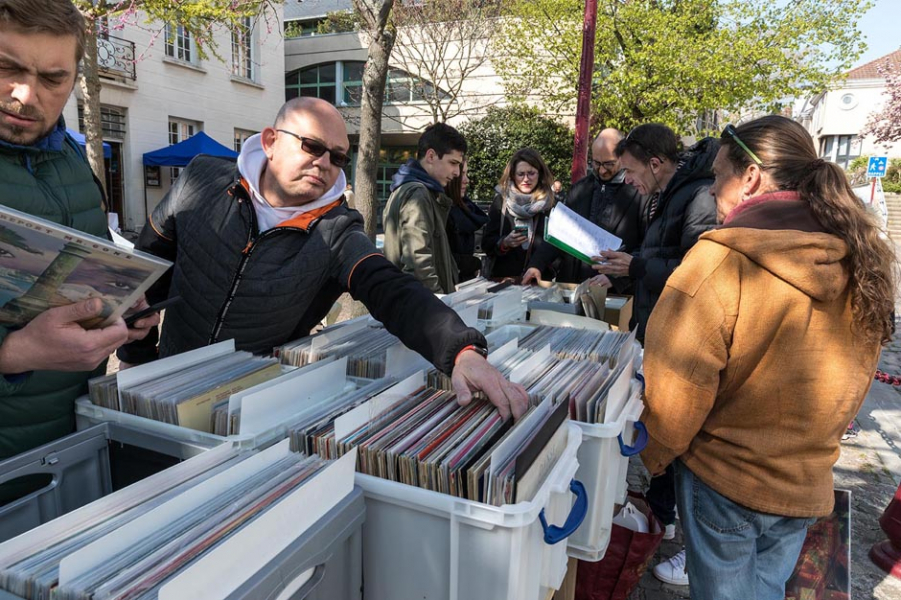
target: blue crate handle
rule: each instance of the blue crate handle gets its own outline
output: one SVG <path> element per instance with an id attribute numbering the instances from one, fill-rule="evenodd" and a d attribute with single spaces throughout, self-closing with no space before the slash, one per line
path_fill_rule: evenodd
<path id="1" fill-rule="evenodd" d="M 573 479 L 570 484 L 570 491 L 576 495 L 576 499 L 566 520 L 563 526 L 548 525 L 543 508 L 539 514 L 539 518 L 544 532 L 544 541 L 549 545 L 554 545 L 565 539 L 575 532 L 582 523 L 588 511 L 588 497 L 587 492 L 584 486 L 580 481 Z"/>
<path id="2" fill-rule="evenodd" d="M 645 379 L 643 373 L 639 372 L 636 372 L 634 376 L 636 380 L 637 380 L 641 383 L 642 387 L 642 393 L 643 395 L 645 390 L 646 384 Z"/>
<path id="3" fill-rule="evenodd" d="M 634 423 L 634 427 L 638 432 L 638 437 L 633 446 L 630 446 L 625 443 L 622 437 L 622 433 L 618 434 L 617 438 L 619 443 L 621 455 L 625 457 L 631 457 L 643 451 L 647 445 L 648 441 L 648 433 L 645 425 L 641 421 L 637 421 Z"/>

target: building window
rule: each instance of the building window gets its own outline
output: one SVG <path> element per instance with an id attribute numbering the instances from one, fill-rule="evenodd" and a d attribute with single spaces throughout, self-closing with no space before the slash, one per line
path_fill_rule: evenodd
<path id="1" fill-rule="evenodd" d="M 364 65 L 363 61 L 343 62 L 343 89 L 342 98 L 344 103 L 350 105 L 359 105 L 362 100 L 362 84 Z"/>
<path id="2" fill-rule="evenodd" d="M 186 140 L 202 129 L 201 123 L 174 118 L 170 117 L 168 129 L 169 137 L 169 144 L 173 145 Z M 170 185 L 173 185 L 180 173 L 180 168 L 176 167 L 170 167 Z"/>
<path id="3" fill-rule="evenodd" d="M 290 100 L 297 97 L 315 97 L 323 99 L 335 105 L 336 93 L 336 71 L 339 63 L 329 63 L 308 68 L 289 74 L 286 78 L 286 99 Z"/>
<path id="4" fill-rule="evenodd" d="M 186 62 L 194 62 L 194 57 L 196 54 L 193 47 L 194 43 L 190 31 L 183 26 L 171 24 L 166 24 L 165 29 L 165 52 L 167 56 Z"/>
<path id="5" fill-rule="evenodd" d="M 851 93 L 847 93 L 842 95 L 840 99 L 840 108 L 844 110 L 850 110 L 854 109 L 858 105 L 858 101 L 855 95 Z"/>
<path id="6" fill-rule="evenodd" d="M 101 106 L 101 121 L 103 136 L 104 140 L 124 140 L 126 132 L 126 120 L 125 109 L 116 107 Z M 78 127 L 80 132 L 85 132 L 84 119 L 84 104 L 78 103 Z"/>
<path id="7" fill-rule="evenodd" d="M 417 147 L 384 147 L 379 150 L 379 161 L 377 169 L 377 194 L 379 206 L 377 212 L 377 227 L 381 230 L 383 210 L 390 195 L 390 188 L 394 175 L 398 172 L 399 168 L 411 158 L 415 158 L 417 154 Z"/>
<path id="8" fill-rule="evenodd" d="M 364 61 L 339 61 L 334 63 L 313 66 L 290 73 L 286 77 L 286 100 L 301 96 L 313 96 L 324 99 L 334 104 L 340 98 L 340 105 L 360 105 L 362 98 L 362 84 Z M 389 104 L 398 104 L 424 102 L 435 94 L 434 84 L 400 69 L 390 69 L 386 85 L 385 102 Z M 449 96 L 441 90 L 442 100 Z"/>
<path id="9" fill-rule="evenodd" d="M 846 170 L 850 162 L 861 155 L 861 145 L 862 140 L 856 135 L 825 136 L 820 141 L 820 154 L 822 158 L 832 161 Z"/>
<path id="10" fill-rule="evenodd" d="M 256 134 L 257 132 L 235 128 L 234 131 L 234 150 L 240 153 L 241 149 L 248 138 Z"/>
<path id="11" fill-rule="evenodd" d="M 245 17 L 232 33 L 231 39 L 232 43 L 231 47 L 232 51 L 232 73 L 236 76 L 255 81 L 254 51 L 253 36 L 253 20 L 249 17 Z"/>

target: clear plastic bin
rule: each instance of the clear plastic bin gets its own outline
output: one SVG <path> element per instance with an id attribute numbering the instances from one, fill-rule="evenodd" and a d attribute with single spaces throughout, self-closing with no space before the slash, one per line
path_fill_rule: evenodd
<path id="1" fill-rule="evenodd" d="M 627 476 L 629 457 L 641 451 L 647 443 L 647 433 L 639 419 L 644 408 L 640 388 L 631 397 L 616 421 L 604 424 L 593 424 L 574 422 L 582 431 L 582 442 L 578 452 L 579 467 L 576 478 L 584 484 L 590 499 L 589 508 L 584 523 L 568 540 L 568 553 L 571 557 L 591 562 L 597 562 L 603 558 L 610 540 L 615 505 L 624 503 L 627 492 Z M 633 446 L 629 446 L 626 441 L 631 440 L 636 430 L 639 435 Z"/>
<path id="2" fill-rule="evenodd" d="M 582 438 L 579 426 L 569 424 L 569 441 L 565 451 L 531 502 L 495 507 L 357 473 L 355 481 L 363 489 L 367 507 L 367 519 L 363 529 L 363 562 L 366 600 L 543 600 L 550 590 L 559 588 L 566 573 L 567 561 L 565 538 L 581 521 L 587 508 L 584 489 L 573 479 L 578 468 L 577 453 Z M 573 493 L 577 493 L 577 501 L 573 504 Z"/>
<path id="3" fill-rule="evenodd" d="M 115 423 L 145 434 L 150 439 L 155 438 L 177 441 L 179 445 L 187 455 L 170 455 L 184 459 L 228 441 L 228 438 L 176 425 L 161 422 L 131 414 L 94 405 L 86 395 L 75 401 L 76 424 L 79 431 L 104 423 Z"/>

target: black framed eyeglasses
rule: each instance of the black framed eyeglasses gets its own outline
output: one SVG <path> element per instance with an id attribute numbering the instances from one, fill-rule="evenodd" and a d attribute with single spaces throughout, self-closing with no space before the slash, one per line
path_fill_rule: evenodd
<path id="1" fill-rule="evenodd" d="M 302 150 L 316 157 L 321 157 L 328 151 L 331 164 L 339 168 L 344 168 L 350 161 L 350 157 L 346 154 L 340 151 L 329 148 L 319 141 L 309 138 L 304 137 L 290 131 L 282 129 L 277 129 L 276 131 L 287 134 L 294 137 L 300 141 Z"/>
<path id="2" fill-rule="evenodd" d="M 739 137 L 733 125 L 727 123 L 721 135 L 721 139 L 731 139 L 759 166 L 763 166 L 763 162 Z"/>
<path id="3" fill-rule="evenodd" d="M 600 162 L 593 159 L 592 158 L 591 163 L 592 167 L 597 170 L 602 168 L 606 170 L 611 170 L 616 167 L 617 161 L 613 160 L 609 161 L 602 161 Z"/>

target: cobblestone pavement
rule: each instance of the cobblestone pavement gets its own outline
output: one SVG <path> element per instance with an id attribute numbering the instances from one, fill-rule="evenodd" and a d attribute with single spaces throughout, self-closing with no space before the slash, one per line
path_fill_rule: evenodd
<path id="1" fill-rule="evenodd" d="M 873 565 L 867 556 L 871 545 L 886 538 L 878 525 L 878 520 L 901 481 L 901 389 L 875 381 L 857 420 L 860 430 L 858 437 L 842 443 L 841 455 L 834 468 L 835 488 L 851 491 L 852 521 L 851 566 L 852 600 L 901 600 L 901 581 L 890 577 Z M 649 568 L 629 600 L 668 600 L 690 598 L 689 588 L 664 584 L 655 578 Z M 883 352 L 879 368 L 888 373 L 901 375 L 901 334 Z M 634 459 L 630 465 L 628 480 L 630 489 L 643 491 L 647 488 L 648 474 L 639 461 Z M 651 565 L 670 557 L 681 549 L 681 533 L 677 523 L 677 538 L 671 542 L 663 542 Z"/>

